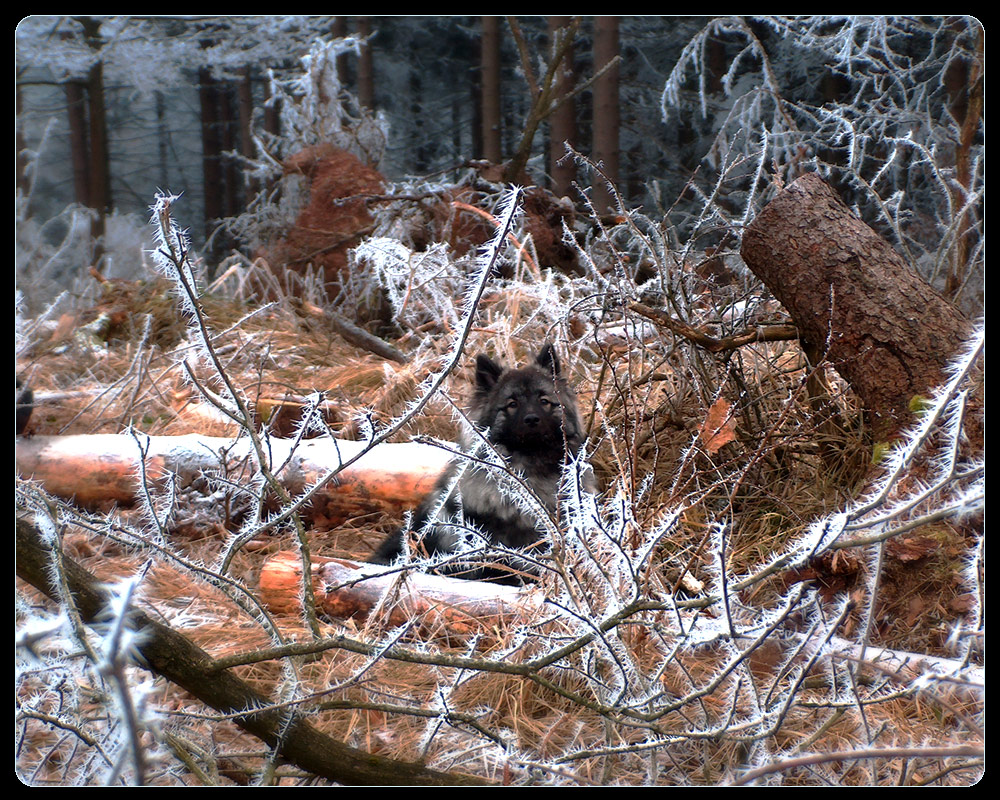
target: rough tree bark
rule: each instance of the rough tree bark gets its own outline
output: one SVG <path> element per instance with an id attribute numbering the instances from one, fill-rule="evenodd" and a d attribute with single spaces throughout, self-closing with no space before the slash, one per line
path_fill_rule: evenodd
<path id="1" fill-rule="evenodd" d="M 199 93 L 201 118 L 202 158 L 202 171 L 204 190 L 204 219 L 206 235 L 210 235 L 223 215 L 223 191 L 222 146 L 219 124 L 218 82 L 207 68 L 200 68 L 199 73 Z"/>
<path id="2" fill-rule="evenodd" d="M 268 98 L 264 106 L 264 130 L 268 133 L 276 136 L 280 135 L 281 131 L 280 106 L 281 102 L 280 97 L 273 94 L 270 86 L 267 86 L 267 92 Z"/>
<path id="3" fill-rule="evenodd" d="M 566 158 L 565 142 L 575 148 L 577 143 L 575 103 L 570 98 L 553 111 L 550 120 L 550 170 L 552 192 L 557 197 L 563 197 L 568 195 L 576 175 L 576 165 L 572 158 Z M 576 85 L 575 64 L 571 45 L 560 67 L 555 87 L 555 95 L 559 97 L 568 95 Z M 555 43 L 560 32 L 568 29 L 571 23 L 571 17 L 555 16 L 549 18 L 549 43 Z"/>
<path id="4" fill-rule="evenodd" d="M 347 17 L 341 16 L 336 16 L 330 24 L 330 32 L 333 37 L 337 39 L 345 39 L 348 35 Z M 336 57 L 335 61 L 338 80 L 342 87 L 348 85 L 347 53 L 342 53 Z"/>
<path id="5" fill-rule="evenodd" d="M 99 57 L 87 73 L 87 103 L 89 151 L 88 205 L 98 213 L 91 227 L 92 237 L 96 240 L 104 235 L 106 218 L 111 209 L 110 160 L 104 93 L 103 62 Z M 80 18 L 88 45 L 95 52 L 99 51 L 103 43 L 100 37 L 100 19 Z M 97 243 L 94 262 L 99 262 L 102 252 L 102 245 Z"/>
<path id="6" fill-rule="evenodd" d="M 984 73 L 985 53 L 984 30 L 979 20 L 960 18 L 953 22 L 956 37 L 966 25 L 975 26 L 975 57 L 969 60 L 954 59 L 945 72 L 945 86 L 951 99 L 949 110 L 958 127 L 959 139 L 955 146 L 955 180 L 950 187 L 956 208 L 961 209 L 967 201 L 972 184 L 973 160 L 972 156 L 973 144 L 979 134 L 984 111 Z M 960 215 L 960 226 L 946 279 L 945 296 L 954 299 L 959 295 L 970 267 L 969 258 L 972 245 L 976 213 L 971 209 Z"/>
<path id="7" fill-rule="evenodd" d="M 90 156 L 88 144 L 87 102 L 83 84 L 75 81 L 65 83 L 64 89 L 67 104 L 70 150 L 74 182 L 74 197 L 77 203 L 88 207 L 91 201 L 89 183 L 90 177 L 89 160 Z"/>
<path id="8" fill-rule="evenodd" d="M 242 203 L 241 193 L 242 173 L 237 160 L 228 155 L 236 151 L 239 145 L 237 122 L 238 113 L 234 111 L 233 103 L 234 95 L 232 82 L 225 82 L 220 84 L 218 96 L 219 108 L 220 137 L 223 151 L 222 164 L 224 185 L 223 208 L 225 216 L 231 217 L 237 214 Z M 228 240 L 225 245 L 226 250 L 234 244 Z"/>
<path id="9" fill-rule="evenodd" d="M 238 110 L 239 150 L 241 155 L 248 159 L 254 158 L 255 148 L 253 142 L 253 72 L 251 66 L 245 66 L 242 71 L 242 77 L 238 85 Z M 247 176 L 247 183 L 248 197 L 252 198 L 260 187 Z"/>
<path id="10" fill-rule="evenodd" d="M 358 22 L 358 32 L 359 36 L 366 38 L 366 43 L 362 46 L 358 61 L 358 98 L 361 105 L 370 110 L 375 110 L 375 97 L 373 55 L 371 46 L 367 39 L 372 34 L 372 23 L 370 17 L 359 17 Z"/>
<path id="11" fill-rule="evenodd" d="M 493 163 L 500 163 L 502 159 L 500 90 L 500 21 L 498 17 L 482 16 L 481 63 L 482 86 L 481 91 L 483 157 Z"/>
<path id="12" fill-rule="evenodd" d="M 617 185 L 619 178 L 619 69 L 617 63 L 595 80 L 593 98 L 593 156 L 595 161 L 603 163 L 603 173 L 611 183 Z M 619 47 L 618 17 L 596 17 L 594 21 L 594 70 L 598 72 L 617 58 Z M 600 215 L 614 209 L 615 201 L 611 191 L 603 178 L 595 177 L 592 192 L 592 204 Z"/>
<path id="13" fill-rule="evenodd" d="M 21 85 L 17 84 L 15 88 L 15 169 L 16 190 L 20 191 L 23 197 L 28 197 L 32 185 L 29 173 L 29 156 L 22 122 L 23 118 L 23 98 Z"/>
<path id="14" fill-rule="evenodd" d="M 71 80 L 65 84 L 75 196 L 77 202 L 90 208 L 96 212 L 91 224 L 91 235 L 96 240 L 94 262 L 99 262 L 103 248 L 99 240 L 104 233 L 106 216 L 111 207 L 110 186 L 110 160 L 104 96 L 103 65 L 99 52 L 103 45 L 100 33 L 101 22 L 98 18 L 79 17 L 75 20 L 81 25 L 87 45 L 93 52 L 95 59 L 83 80 Z"/>
<path id="15" fill-rule="evenodd" d="M 740 251 L 745 262 L 790 313 L 805 346 L 824 354 L 864 403 L 875 441 L 886 441 L 911 422 L 910 401 L 943 382 L 947 365 L 973 330 L 968 320 L 915 272 L 891 246 L 849 210 L 832 189 L 817 174 L 808 174 L 793 182 L 777 195 L 746 229 Z"/>

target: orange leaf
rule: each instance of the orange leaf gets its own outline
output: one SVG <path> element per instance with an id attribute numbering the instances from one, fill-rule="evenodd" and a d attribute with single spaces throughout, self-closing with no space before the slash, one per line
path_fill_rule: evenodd
<path id="1" fill-rule="evenodd" d="M 709 410 L 708 414 L 699 431 L 699 437 L 708 453 L 714 454 L 726 444 L 735 440 L 735 422 L 731 415 L 733 406 L 721 397 L 713 405 Z"/>

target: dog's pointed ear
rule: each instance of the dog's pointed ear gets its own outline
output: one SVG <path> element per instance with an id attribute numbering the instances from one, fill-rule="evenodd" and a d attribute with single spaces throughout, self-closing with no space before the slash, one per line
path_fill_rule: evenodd
<path id="1" fill-rule="evenodd" d="M 502 366 L 487 356 L 479 354 L 476 359 L 476 385 L 478 390 L 484 393 L 489 393 L 496 384 L 500 376 L 504 370 Z"/>
<path id="2" fill-rule="evenodd" d="M 561 372 L 560 363 L 554 346 L 550 343 L 546 343 L 536 357 L 536 364 L 542 368 L 547 373 L 559 378 Z"/>

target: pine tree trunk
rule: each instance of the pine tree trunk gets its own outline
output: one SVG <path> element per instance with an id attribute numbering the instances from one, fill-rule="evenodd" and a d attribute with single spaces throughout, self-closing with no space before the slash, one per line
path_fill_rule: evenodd
<path id="1" fill-rule="evenodd" d="M 238 146 L 237 116 L 233 107 L 233 87 L 231 83 L 220 84 L 219 99 L 220 127 L 222 146 L 222 164 L 224 179 L 224 197 L 223 212 L 226 217 L 235 216 L 238 212 L 240 201 L 240 172 L 237 160 L 227 154 L 236 151 Z M 226 249 L 231 245 L 227 241 Z"/>
<path id="2" fill-rule="evenodd" d="M 951 101 L 949 110 L 958 128 L 959 137 L 955 147 L 955 180 L 951 188 L 955 208 L 960 209 L 965 205 L 972 183 L 972 146 L 978 134 L 984 111 L 984 84 L 983 67 L 985 59 L 984 30 L 977 20 L 964 20 L 957 25 L 968 24 L 977 28 L 975 57 L 968 61 L 956 59 L 952 61 L 945 73 L 945 85 Z M 944 294 L 953 300 L 960 294 L 970 267 L 969 260 L 975 224 L 974 212 L 968 211 L 960 215 L 958 232 L 947 275 Z"/>
<path id="3" fill-rule="evenodd" d="M 947 365 L 973 329 L 960 312 L 922 279 L 880 236 L 853 214 L 829 186 L 816 174 L 808 174 L 791 183 L 766 206 L 744 233 L 741 254 L 745 262 L 790 313 L 801 334 L 804 346 L 822 351 L 863 402 L 876 441 L 886 441 L 911 422 L 910 401 L 916 396 L 925 396 L 945 379 Z"/>
<path id="4" fill-rule="evenodd" d="M 551 187 L 554 196 L 561 197 L 568 195 L 576 175 L 576 165 L 572 158 L 566 158 L 565 142 L 575 148 L 577 144 L 575 106 L 573 100 L 568 100 L 555 110 L 550 117 L 550 145 L 549 152 Z M 576 84 L 575 65 L 571 50 L 564 60 L 556 80 L 554 97 L 566 96 Z M 570 17 L 549 17 L 549 35 L 550 45 L 555 42 L 558 31 L 567 27 L 570 23 Z"/>
<path id="5" fill-rule="evenodd" d="M 156 118 L 157 140 L 157 163 L 158 179 L 157 186 L 167 188 L 170 184 L 170 142 L 171 136 L 165 99 L 162 92 L 156 91 L 154 95 L 154 101 Z"/>
<path id="6" fill-rule="evenodd" d="M 85 91 L 82 85 L 76 82 L 65 83 L 64 90 L 66 96 L 69 128 L 69 140 L 74 182 L 74 196 L 77 203 L 89 207 L 90 199 L 88 160 L 89 156 Z"/>
<path id="7" fill-rule="evenodd" d="M 26 142 L 22 126 L 20 122 L 23 118 L 23 98 L 20 84 L 15 86 L 15 154 L 16 176 L 16 187 L 26 199 L 30 193 L 31 185 L 28 171 L 29 165 Z"/>
<path id="8" fill-rule="evenodd" d="M 342 16 L 338 16 L 331 22 L 330 29 L 331 35 L 336 39 L 345 39 L 348 35 L 348 30 L 346 17 Z M 343 53 L 336 57 L 335 61 L 336 65 L 337 78 L 341 86 L 346 86 L 348 81 L 347 55 Z"/>
<path id="9" fill-rule="evenodd" d="M 106 118 L 103 73 L 103 63 L 99 56 L 87 74 L 87 100 L 89 153 L 88 160 L 88 206 L 98 212 L 91 226 L 91 234 L 96 243 L 95 264 L 100 260 L 101 246 L 99 240 L 104 234 L 106 216 L 111 207 L 110 174 L 110 159 Z M 88 18 L 80 18 L 89 47 L 97 53 L 103 44 L 100 35 L 100 20 Z"/>
<path id="10" fill-rule="evenodd" d="M 268 99 L 264 108 L 264 130 L 268 133 L 277 136 L 281 134 L 281 119 L 280 98 L 273 95 L 269 85 L 267 91 Z"/>
<path id="11" fill-rule="evenodd" d="M 615 64 L 596 80 L 594 86 L 593 134 L 594 140 L 593 159 L 603 164 L 603 173 L 616 186 L 619 179 L 619 68 Z M 594 68 L 596 73 L 617 57 L 619 45 L 618 36 L 618 17 L 596 17 L 594 21 Z M 592 191 L 592 202 L 597 213 L 604 213 L 614 209 L 615 203 L 612 193 L 603 178 L 595 176 Z"/>
<path id="12" fill-rule="evenodd" d="M 421 77 L 423 69 L 417 65 L 410 65 L 410 72 L 408 80 L 408 93 L 412 118 L 417 121 L 424 119 L 425 112 L 424 103 L 424 89 Z M 414 144 L 410 149 L 414 172 L 420 174 L 428 171 L 430 162 L 427 144 L 426 133 L 422 131 L 418 121 L 418 128 L 414 138 Z"/>
<path id="13" fill-rule="evenodd" d="M 238 110 L 239 148 L 240 154 L 245 158 L 250 159 L 255 156 L 252 135 L 253 101 L 253 82 L 251 69 L 248 65 L 243 71 L 243 77 L 238 86 Z M 248 201 L 259 188 L 248 180 L 246 188 L 248 193 Z"/>
<path id="14" fill-rule="evenodd" d="M 375 96 L 373 58 L 371 44 L 367 42 L 362 46 L 358 62 L 358 99 L 361 105 L 370 110 L 375 110 Z M 368 37 L 372 34 L 371 18 L 361 16 L 358 20 L 358 34 L 363 37 Z"/>
<path id="15" fill-rule="evenodd" d="M 500 163 L 502 159 L 500 82 L 500 21 L 498 17 L 482 17 L 482 54 L 481 58 L 482 76 L 482 91 L 481 98 L 482 116 L 483 158 L 493 163 Z"/>
<path id="16" fill-rule="evenodd" d="M 108 132 L 107 121 L 104 111 L 104 69 L 100 62 L 91 67 L 87 81 L 88 111 L 90 119 L 90 165 L 88 181 L 90 192 L 90 207 L 97 211 L 97 216 L 90 228 L 91 235 L 95 240 L 104 235 L 104 223 L 111 206 L 111 179 L 108 150 Z"/>
<path id="17" fill-rule="evenodd" d="M 105 228 L 105 218 L 111 207 L 109 153 L 104 95 L 103 68 L 102 62 L 97 62 L 90 70 L 87 83 L 89 126 L 89 143 L 90 147 L 89 162 L 90 169 L 89 184 L 90 206 L 97 211 L 97 219 L 92 228 L 92 235 L 97 238 L 103 235 Z"/>
<path id="18" fill-rule="evenodd" d="M 203 179 L 205 236 L 210 236 L 215 226 L 223 215 L 223 174 L 221 162 L 221 140 L 219 128 L 218 99 L 217 80 L 204 68 L 199 71 L 199 93 L 201 117 L 202 149 L 202 171 Z"/>

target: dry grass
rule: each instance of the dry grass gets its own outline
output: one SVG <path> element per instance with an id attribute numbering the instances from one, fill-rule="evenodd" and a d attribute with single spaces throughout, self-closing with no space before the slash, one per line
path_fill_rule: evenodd
<path id="1" fill-rule="evenodd" d="M 370 665 L 363 656 L 336 649 L 295 663 L 298 702 L 318 728 L 363 750 L 519 783 L 566 783 L 582 785 L 719 784 L 766 759 L 766 753 L 825 752 L 974 738 L 980 703 L 963 696 L 922 695 L 871 673 L 859 673 L 853 700 L 839 705 L 828 674 L 794 687 L 761 667 L 756 680 L 797 697 L 775 731 L 763 736 L 739 723 L 755 704 L 751 673 L 738 668 L 700 696 L 653 720 L 608 713 L 590 683 L 614 666 L 592 662 L 593 652 L 585 649 L 530 677 L 381 659 Z M 715 556 L 710 533 L 719 519 L 733 519 L 727 563 L 738 574 L 762 562 L 860 489 L 871 450 L 857 427 L 821 444 L 805 388 L 806 370 L 793 345 L 775 344 L 745 352 L 739 365 L 667 358 L 656 340 L 600 343 L 590 334 L 575 339 L 559 334 L 575 357 L 569 367 L 596 445 L 592 461 L 604 487 L 624 486 L 637 527 L 651 526 L 667 509 L 681 505 L 680 522 L 659 549 L 648 586 L 668 593 L 685 573 L 706 581 Z M 33 433 L 119 432 L 129 423 L 152 434 L 232 434 L 230 424 L 209 423 L 181 371 L 186 329 L 161 287 L 118 285 L 106 303 L 129 310 L 116 335 L 103 344 L 65 331 L 39 341 L 18 363 L 44 401 L 33 417 Z M 316 390 L 327 393 L 326 420 L 337 434 L 351 437 L 358 412 L 368 409 L 383 421 L 400 412 L 431 364 L 443 356 L 447 330 L 410 365 L 391 364 L 344 343 L 320 320 L 284 302 L 233 327 L 247 311 L 239 302 L 210 299 L 205 303 L 226 369 L 265 417 Z M 941 652 L 962 591 L 957 577 L 968 546 L 961 531 L 943 522 L 934 531 L 941 545 L 932 555 L 891 565 L 880 589 L 878 619 L 871 643 L 914 651 Z M 161 783 L 238 783 L 252 780 L 268 759 L 262 746 L 227 721 L 217 721 L 186 694 L 158 679 L 151 696 L 161 720 Z M 157 563 L 143 583 L 142 603 L 217 657 L 253 651 L 271 644 L 261 626 L 219 592 L 176 565 Z M 708 643 L 666 656 L 674 643 L 650 634 L 670 624 L 670 612 L 637 612 L 616 638 L 643 675 L 655 675 L 661 697 L 682 697 L 713 680 L 729 651 L 725 643 Z M 945 759 L 895 758 L 794 769 L 783 775 L 786 784 L 893 785 L 933 780 L 950 785 L 972 784 L 981 769 L 975 760 L 950 773 Z M 537 306 L 530 295 L 489 297 L 466 351 L 523 358 L 554 331 L 530 327 Z M 38 783 L 64 783 L 76 745 L 47 725 L 25 722 L 20 735 L 19 773 Z M 66 552 L 108 581 L 135 573 L 146 557 L 80 527 L 66 533 Z M 190 562 L 214 564 L 230 532 L 219 518 L 193 524 L 182 494 L 171 548 Z M 382 517 L 354 521 L 312 536 L 314 554 L 363 558 L 398 520 Z M 732 401 L 736 440 L 713 453 L 689 449 L 713 398 L 699 390 L 715 385 Z M 251 588 L 267 553 L 296 547 L 292 534 L 283 531 L 243 549 L 232 564 L 232 576 Z M 861 586 L 858 572 L 820 564 L 808 576 L 830 601 Z M 528 660 L 562 635 L 558 620 L 539 620 L 505 660 Z M 236 669 L 263 692 L 278 697 L 287 684 L 287 665 L 276 660 Z M 797 578 L 784 573 L 746 593 L 741 602 L 763 609 L 775 605 Z M 409 431 L 449 438 L 455 433 L 449 408 L 438 402 Z M 322 621 L 320 633 L 376 640 L 386 633 L 370 622 Z M 400 643 L 423 652 L 471 654 L 464 645 L 431 639 Z M 303 640 L 312 635 L 300 619 L 278 619 L 284 638 Z M 847 420 L 859 416 L 843 386 L 829 399 Z M 450 383 L 456 402 L 467 393 L 469 373 L 459 370 Z M 446 691 L 453 718 L 428 717 Z M 283 765 L 274 780 L 294 785 L 306 779 Z M 498 342 L 495 323 L 501 318 L 518 335 Z M 136 511 L 120 510 L 124 521 L 143 525 Z M 499 653 L 485 648 L 475 653 L 488 661 Z M 143 341 L 145 314 L 154 322 Z"/>

